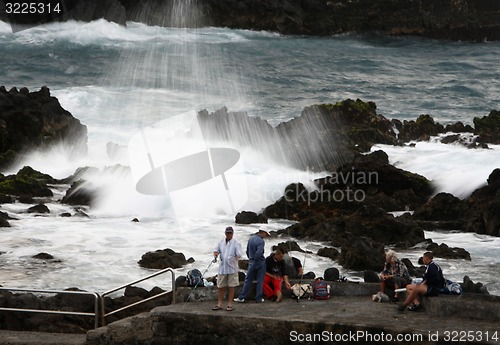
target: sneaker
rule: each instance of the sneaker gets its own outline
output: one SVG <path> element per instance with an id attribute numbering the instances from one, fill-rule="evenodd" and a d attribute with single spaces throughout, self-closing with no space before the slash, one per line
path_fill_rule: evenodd
<path id="1" fill-rule="evenodd" d="M 265 301 L 265 300 L 263 297 L 261 300 L 257 300 L 256 303 L 264 303 Z"/>
<path id="2" fill-rule="evenodd" d="M 239 298 L 234 298 L 233 300 L 234 302 L 243 303 L 245 302 L 245 299 L 241 299 L 238 297 Z"/>
<path id="3" fill-rule="evenodd" d="M 402 312 L 404 312 L 406 308 L 405 307 L 402 303 L 401 305 L 399 305 L 397 309 Z"/>
<path id="4" fill-rule="evenodd" d="M 408 307 L 408 310 L 411 311 L 420 311 L 422 308 L 421 304 L 413 304 L 412 306 Z"/>

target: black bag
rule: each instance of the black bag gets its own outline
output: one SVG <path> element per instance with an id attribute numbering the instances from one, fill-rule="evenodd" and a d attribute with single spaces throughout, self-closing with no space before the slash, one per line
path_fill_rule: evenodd
<path id="1" fill-rule="evenodd" d="M 193 269 L 189 271 L 188 270 L 186 279 L 188 287 L 193 287 L 197 286 L 198 287 L 203 287 L 204 285 L 202 274 L 198 269 Z"/>

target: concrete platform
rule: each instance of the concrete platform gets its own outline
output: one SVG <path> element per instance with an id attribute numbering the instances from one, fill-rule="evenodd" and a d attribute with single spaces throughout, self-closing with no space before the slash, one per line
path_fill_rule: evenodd
<path id="1" fill-rule="evenodd" d="M 335 296 L 331 299 L 326 301 L 302 300 L 298 302 L 287 299 L 280 303 L 267 301 L 263 303 L 248 302 L 234 305 L 235 311 L 229 312 L 224 310 L 212 311 L 215 302 L 197 302 L 181 303 L 154 309 L 149 315 L 143 314 L 137 320 L 121 321 L 88 333 L 87 345 L 138 344 L 154 345 L 167 344 L 253 344 L 259 345 L 300 343 L 305 344 L 315 344 L 325 340 L 343 343 L 370 344 L 381 341 L 390 344 L 448 344 L 455 340 L 468 340 L 480 344 L 500 344 L 500 323 L 493 321 L 485 321 L 465 320 L 451 317 L 443 318 L 424 312 L 398 312 L 396 303 L 374 303 L 368 296 L 360 297 Z M 121 341 L 115 343 L 114 339 L 118 333 Z M 141 334 L 141 339 L 134 338 L 134 334 Z M 132 338 L 126 338 L 125 333 L 129 333 Z"/>

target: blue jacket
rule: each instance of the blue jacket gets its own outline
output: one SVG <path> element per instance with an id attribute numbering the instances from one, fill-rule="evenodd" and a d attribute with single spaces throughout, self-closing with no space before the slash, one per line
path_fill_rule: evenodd
<path id="1" fill-rule="evenodd" d="M 246 253 L 249 260 L 260 261 L 265 261 L 264 253 L 264 249 L 265 243 L 263 238 L 257 234 L 254 234 L 248 241 Z"/>

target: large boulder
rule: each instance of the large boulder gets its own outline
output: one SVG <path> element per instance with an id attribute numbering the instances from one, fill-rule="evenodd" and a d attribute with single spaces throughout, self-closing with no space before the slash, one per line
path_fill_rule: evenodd
<path id="1" fill-rule="evenodd" d="M 263 223 L 268 223 L 268 218 L 264 215 L 249 211 L 240 211 L 235 217 L 235 223 L 238 224 L 244 224 Z"/>
<path id="2" fill-rule="evenodd" d="M 479 135 L 479 141 L 484 143 L 495 144 L 500 144 L 500 111 L 492 110 L 489 115 L 481 118 L 475 117 L 473 121 L 475 127 L 474 134 Z"/>
<path id="3" fill-rule="evenodd" d="M 466 216 L 467 206 L 465 202 L 449 193 L 438 193 L 425 204 L 416 209 L 413 215 L 415 219 L 419 220 L 419 224 L 427 229 L 448 229 L 450 230 L 463 229 L 466 221 Z"/>
<path id="4" fill-rule="evenodd" d="M 467 213 L 468 220 L 465 229 L 468 231 L 495 236 L 500 236 L 500 169 L 495 169 L 490 175 L 487 180 L 488 184 L 472 193 L 470 197 L 466 200 L 468 212 Z"/>
<path id="5" fill-rule="evenodd" d="M 470 253 L 463 248 L 455 247 L 452 248 L 442 242 L 439 246 L 437 243 L 432 243 L 427 246 L 426 250 L 431 251 L 435 257 L 450 259 L 460 259 L 471 260 Z"/>
<path id="6" fill-rule="evenodd" d="M 175 268 L 179 268 L 188 263 L 194 262 L 193 258 L 186 259 L 184 254 L 175 252 L 171 249 L 167 248 L 162 250 L 157 250 L 153 252 L 148 252 L 141 256 L 141 260 L 138 262 L 141 267 L 148 268 L 156 269 Z"/>
<path id="7" fill-rule="evenodd" d="M 97 196 L 97 192 L 93 189 L 86 187 L 89 185 L 83 180 L 79 180 L 72 183 L 71 187 L 67 190 L 65 195 L 61 201 L 62 203 L 72 205 L 81 205 L 92 206 L 95 201 Z"/>
<path id="8" fill-rule="evenodd" d="M 83 125 L 61 106 L 56 98 L 51 96 L 48 87 L 42 87 L 40 91 L 30 92 L 25 88 L 18 90 L 14 87 L 8 92 L 4 87 L 0 87 L 0 154 L 3 155 L 0 168 L 8 166 L 16 157 L 17 153 L 36 148 L 38 149 L 60 143 L 70 150 L 71 155 L 79 155 L 87 151 L 87 128 Z"/>
<path id="9" fill-rule="evenodd" d="M 347 234 L 348 241 L 345 241 L 341 249 L 341 252 L 338 261 L 345 269 L 360 270 L 371 270 L 375 271 L 380 269 L 380 262 L 383 261 L 384 253 L 384 246 L 382 243 L 376 242 L 369 238 L 365 237 L 359 237 Z"/>

